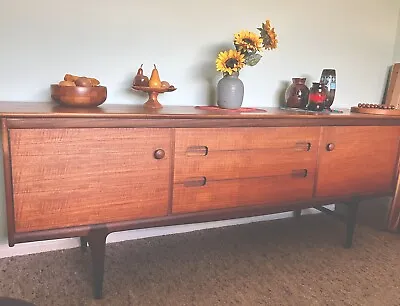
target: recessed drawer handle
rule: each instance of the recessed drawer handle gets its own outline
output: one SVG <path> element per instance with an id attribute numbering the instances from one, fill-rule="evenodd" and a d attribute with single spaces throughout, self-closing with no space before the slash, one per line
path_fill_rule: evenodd
<path id="1" fill-rule="evenodd" d="M 208 153 L 208 147 L 206 146 L 191 146 L 187 148 L 186 153 L 187 156 L 206 156 Z"/>
<path id="2" fill-rule="evenodd" d="M 185 179 L 184 184 L 185 187 L 198 187 L 206 185 L 206 177 L 192 177 L 194 178 L 189 178 Z"/>
<path id="3" fill-rule="evenodd" d="M 297 142 L 295 145 L 295 150 L 298 151 L 310 151 L 311 147 L 311 143 L 309 142 Z"/>
<path id="4" fill-rule="evenodd" d="M 295 169 L 297 170 L 292 170 L 292 177 L 303 178 L 307 176 L 308 174 L 308 170 L 306 169 Z"/>

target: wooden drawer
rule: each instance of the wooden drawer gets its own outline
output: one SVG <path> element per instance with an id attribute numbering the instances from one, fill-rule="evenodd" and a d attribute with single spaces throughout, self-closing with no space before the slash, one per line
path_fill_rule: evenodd
<path id="1" fill-rule="evenodd" d="M 306 169 L 313 172 L 315 168 L 320 127 L 298 127 L 294 128 L 239 128 L 217 129 L 176 129 L 174 183 L 183 183 L 188 177 L 205 176 L 208 181 L 217 180 L 247 178 L 268 176 L 289 175 L 293 170 Z"/>
<path id="2" fill-rule="evenodd" d="M 313 172 L 308 172 L 305 177 L 301 175 L 294 176 L 288 175 L 254 178 L 236 179 L 232 180 L 206 181 L 204 186 L 185 186 L 185 184 L 174 184 L 173 197 L 173 213 L 184 213 L 243 206 L 267 204 L 272 205 L 279 205 L 283 203 L 287 203 L 299 201 L 304 201 L 312 198 L 314 178 L 315 176 Z"/>
<path id="3" fill-rule="evenodd" d="M 285 128 L 237 128 L 215 129 L 176 129 L 175 139 L 175 156 L 173 202 L 173 213 L 191 212 L 248 205 L 268 204 L 275 205 L 286 202 L 298 201 L 312 198 L 315 171 L 320 131 L 320 127 L 305 127 Z"/>
<path id="4" fill-rule="evenodd" d="M 170 129 L 99 128 L 81 129 L 14 129 L 9 130 L 12 169 L 13 199 L 16 232 L 23 232 L 120 221 L 167 215 L 168 206 L 168 194 L 170 178 L 170 139 L 171 133 Z M 165 157 L 161 159 L 154 159 L 154 151 L 161 148 L 165 150 Z"/>

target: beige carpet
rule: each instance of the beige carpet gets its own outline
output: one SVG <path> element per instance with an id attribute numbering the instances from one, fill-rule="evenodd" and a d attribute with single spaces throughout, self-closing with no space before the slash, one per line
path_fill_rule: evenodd
<path id="1" fill-rule="evenodd" d="M 38 306 L 57 305 L 244 305 L 400 305 L 400 237 L 380 230 L 373 226 L 361 222 L 357 227 L 353 249 L 343 249 L 344 225 L 329 216 L 317 215 L 258 223 L 110 244 L 107 247 L 103 300 L 92 300 L 90 254 L 75 249 L 4 259 L 0 259 L 0 295 L 21 298 L 33 302 Z"/>

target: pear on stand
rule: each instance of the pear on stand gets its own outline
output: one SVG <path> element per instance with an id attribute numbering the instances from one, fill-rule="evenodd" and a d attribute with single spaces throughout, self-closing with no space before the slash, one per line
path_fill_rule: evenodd
<path id="1" fill-rule="evenodd" d="M 147 101 L 145 102 L 143 106 L 148 109 L 152 109 L 155 110 L 160 109 L 163 107 L 158 100 L 158 96 L 160 93 L 171 92 L 176 90 L 176 88 L 165 81 L 161 81 L 156 65 L 155 64 L 152 71 L 151 76 L 146 87 L 137 85 L 136 86 L 135 81 L 132 87 L 134 90 L 138 90 L 147 93 L 149 97 Z M 142 73 L 142 71 L 138 71 L 138 74 Z"/>
<path id="2" fill-rule="evenodd" d="M 141 64 L 140 68 L 139 68 L 133 82 L 134 87 L 135 86 L 139 86 L 148 87 L 149 85 L 149 81 L 148 77 L 143 74 L 143 68 L 142 70 L 143 64 Z"/>
<path id="3" fill-rule="evenodd" d="M 154 68 L 153 68 L 149 82 L 149 87 L 152 88 L 161 88 L 161 82 L 157 68 L 155 64 L 154 63 Z"/>

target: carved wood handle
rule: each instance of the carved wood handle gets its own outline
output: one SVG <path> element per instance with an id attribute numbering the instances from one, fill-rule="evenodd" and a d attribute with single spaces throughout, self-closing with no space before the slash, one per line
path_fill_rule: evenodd
<path id="1" fill-rule="evenodd" d="M 292 170 L 292 177 L 302 178 L 307 177 L 308 173 L 308 170 L 306 169 L 294 169 L 296 170 Z"/>
<path id="2" fill-rule="evenodd" d="M 202 176 L 204 177 L 194 177 L 185 179 L 184 184 L 185 187 L 198 187 L 206 185 L 206 177 Z"/>
<path id="3" fill-rule="evenodd" d="M 191 146 L 187 148 L 186 153 L 187 156 L 206 156 L 208 153 L 208 147 L 206 146 Z"/>
<path id="4" fill-rule="evenodd" d="M 311 143 L 309 142 L 297 142 L 295 145 L 295 150 L 298 151 L 310 151 L 311 147 Z"/>

